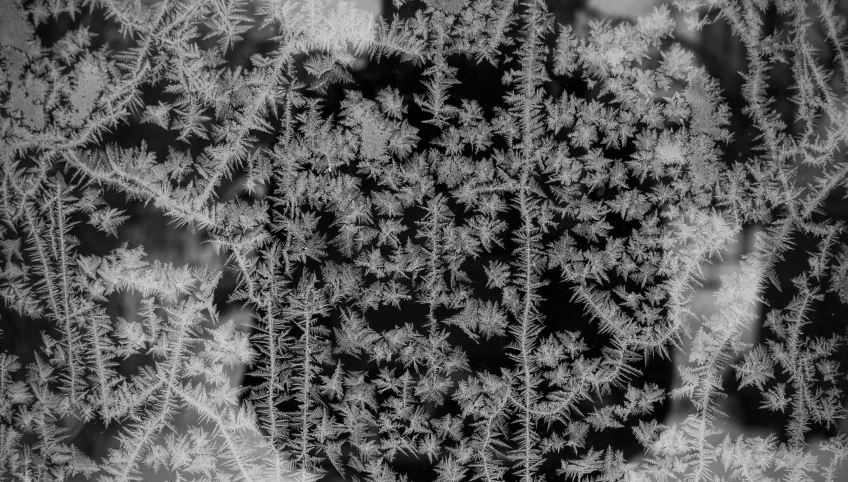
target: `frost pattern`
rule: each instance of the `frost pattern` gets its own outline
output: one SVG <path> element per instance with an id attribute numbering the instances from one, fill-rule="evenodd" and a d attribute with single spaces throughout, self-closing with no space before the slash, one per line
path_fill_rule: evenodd
<path id="1" fill-rule="evenodd" d="M 41 333 L 34 351 L 16 354 L 8 332 L 0 359 L 0 480 L 226 480 L 487 481 L 839 480 L 848 442 L 842 433 L 844 328 L 815 314 L 840 315 L 848 298 L 848 251 L 844 224 L 827 212 L 829 200 L 846 187 L 848 50 L 844 9 L 831 0 L 679 0 L 631 23 L 593 20 L 581 31 L 558 22 L 542 0 L 395 0 L 390 12 L 376 19 L 350 3 L 326 0 L 29 2 L 0 0 L 0 291 L 6 332 L 22 321 Z M 157 229 L 193 232 L 226 258 L 225 268 L 159 261 L 142 246 L 131 246 L 125 228 L 142 204 L 171 220 Z M 724 28 L 745 52 L 740 103 L 725 102 L 721 85 L 674 36 L 678 12 L 692 30 Z M 692 301 L 706 279 L 704 271 L 746 227 L 762 225 L 752 252 L 714 288 L 714 313 L 698 314 Z M 774 434 L 729 436 L 724 398 L 743 396 L 754 411 L 771 413 Z M 102 455 L 85 449 L 71 428 L 84 426 L 107 434 Z M 791 76 L 791 100 L 775 99 L 772 71 Z M 224 306 L 248 311 L 249 323 L 220 318 Z M 671 365 L 678 386 L 650 372 Z M 89 240 L 118 241 L 108 253 L 98 253 Z M 129 313 L 114 314 L 114 300 L 135 300 Z M 108 36 L 91 28 L 104 18 L 116 29 Z M 129 129 L 149 133 L 143 141 L 121 136 Z M 666 418 L 669 406 L 686 408 L 678 419 Z M 752 325 L 763 328 L 751 344 L 744 340 Z M 796 251 L 807 258 L 802 267 L 787 260 Z M 37 32 L 60 25 L 51 39 Z M 391 72 L 375 81 L 367 70 Z"/>

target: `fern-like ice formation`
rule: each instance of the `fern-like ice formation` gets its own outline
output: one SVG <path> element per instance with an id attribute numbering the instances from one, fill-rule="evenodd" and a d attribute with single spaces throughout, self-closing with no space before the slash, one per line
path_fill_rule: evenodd
<path id="1" fill-rule="evenodd" d="M 0 480 L 175 480 L 308 481 L 337 478 L 358 481 L 600 481 L 839 480 L 848 445 L 844 434 L 844 304 L 848 302 L 848 232 L 827 205 L 846 188 L 848 45 L 844 7 L 831 0 L 680 0 L 637 20 L 563 26 L 540 0 L 397 0 L 378 18 L 345 1 L 311 0 L 69 0 L 0 0 L 0 278 L 5 352 L 0 353 Z M 226 269 L 156 260 L 121 230 L 139 205 L 148 205 L 171 221 L 153 229 L 194 232 L 226 258 Z M 723 83 L 742 83 L 734 103 L 687 43 L 674 38 L 686 30 L 720 29 L 747 58 Z M 751 253 L 716 287 L 714 313 L 702 316 L 693 306 L 693 296 L 705 278 L 703 267 L 726 251 L 733 239 L 752 225 L 762 226 Z M 772 433 L 729 435 L 726 397 L 743 397 L 754 412 L 772 413 Z M 102 450 L 83 448 L 72 426 L 101 433 Z M 224 304 L 250 311 L 249 325 L 219 319 Z M 16 350 L 22 325 L 39 334 L 29 352 Z M 784 75 L 792 98 L 776 100 L 774 75 Z M 131 295 L 140 300 L 130 313 L 115 313 L 115 302 Z M 91 243 L 97 238 L 121 244 L 105 253 Z M 671 403 L 686 413 L 669 418 Z M 801 251 L 803 266 L 786 260 Z M 650 372 L 670 365 L 667 378 Z"/>

